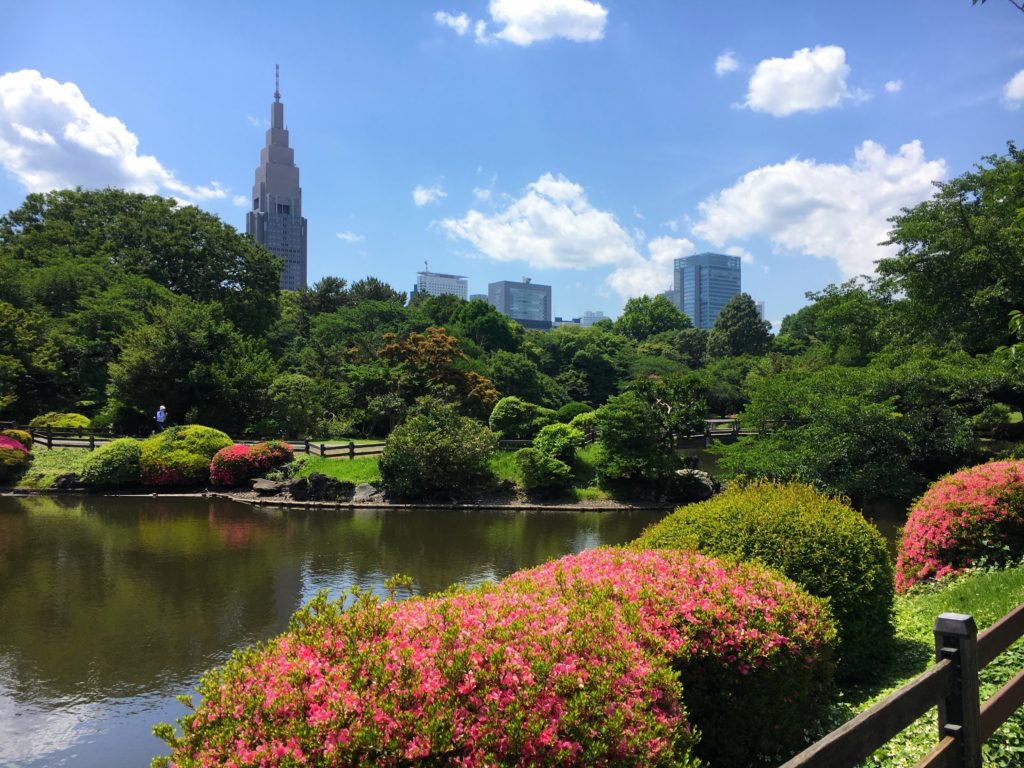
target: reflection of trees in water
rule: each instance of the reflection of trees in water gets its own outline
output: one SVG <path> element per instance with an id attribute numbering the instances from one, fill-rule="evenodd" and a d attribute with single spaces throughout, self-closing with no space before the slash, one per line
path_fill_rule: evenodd
<path id="1" fill-rule="evenodd" d="M 354 583 L 378 588 L 383 579 L 397 572 L 414 577 L 417 592 L 436 592 L 454 583 L 498 577 L 601 541 L 615 543 L 635 537 L 658 513 L 530 513 L 449 510 L 261 511 L 219 500 L 140 498 L 0 498 L 0 650 L 14 672 L 10 683 L 16 695 L 28 697 L 73 695 L 104 698 L 179 687 L 203 670 L 223 660 L 230 649 L 282 632 L 301 599 L 305 578 L 316 584 Z"/>

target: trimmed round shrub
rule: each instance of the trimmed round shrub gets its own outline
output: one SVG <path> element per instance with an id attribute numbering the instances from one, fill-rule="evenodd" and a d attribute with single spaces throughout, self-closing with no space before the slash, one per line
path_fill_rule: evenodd
<path id="1" fill-rule="evenodd" d="M 936 580 L 974 565 L 1003 565 L 1020 560 L 1024 553 L 1024 460 L 1007 460 L 975 466 L 946 476 L 933 483 L 911 509 L 900 540 L 896 568 L 896 590 L 902 592 L 922 580 Z"/>
<path id="2" fill-rule="evenodd" d="M 8 482 L 17 478 L 28 466 L 31 456 L 30 452 L 21 442 L 10 436 L 0 435 L 0 483 Z"/>
<path id="3" fill-rule="evenodd" d="M 488 463 L 496 448 L 496 440 L 491 430 L 470 418 L 459 415 L 453 406 L 435 401 L 423 406 L 423 410 L 398 427 L 387 437 L 379 465 L 383 486 L 390 492 L 406 498 L 450 497 L 475 489 L 492 478 Z"/>
<path id="4" fill-rule="evenodd" d="M 140 459 L 142 451 L 140 442 L 131 438 L 120 438 L 105 444 L 89 454 L 84 463 L 81 473 L 81 480 L 85 485 L 104 487 L 138 484 L 140 477 Z"/>
<path id="5" fill-rule="evenodd" d="M 293 452 L 290 446 L 280 441 L 269 441 L 255 444 L 251 446 L 238 444 L 220 449 L 214 456 L 210 464 L 210 479 L 213 484 L 226 487 L 239 486 L 268 471 L 292 462 Z"/>
<path id="6" fill-rule="evenodd" d="M 489 427 L 500 440 L 531 440 L 541 428 L 553 422 L 555 417 L 555 411 L 526 401 L 514 396 L 501 398 L 495 405 L 489 417 Z"/>
<path id="7" fill-rule="evenodd" d="M 156 486 L 197 485 L 204 484 L 209 481 L 210 464 L 213 457 L 221 448 L 232 445 L 231 438 L 218 430 L 198 425 L 188 425 L 167 429 L 141 442 L 140 474 L 143 484 Z"/>
<path id="8" fill-rule="evenodd" d="M 526 586 L 558 590 L 567 601 L 603 596 L 617 604 L 627 631 L 656 656 L 667 660 L 679 674 L 690 722 L 701 734 L 696 750 L 697 756 L 720 768 L 742 767 L 790 756 L 803 742 L 805 730 L 818 716 L 828 699 L 836 634 L 827 607 L 789 581 L 753 564 L 727 563 L 696 553 L 664 550 L 638 552 L 601 547 L 514 574 L 500 584 L 501 588 Z"/>
<path id="9" fill-rule="evenodd" d="M 533 442 L 533 447 L 545 455 L 568 464 L 573 460 L 576 450 L 583 445 L 584 436 L 582 432 L 566 424 L 557 423 L 543 427 L 538 433 Z"/>
<path id="10" fill-rule="evenodd" d="M 862 515 L 841 500 L 818 492 L 812 486 L 798 483 L 783 484 L 761 481 L 733 488 L 709 500 L 679 508 L 674 513 L 646 530 L 631 546 L 638 549 L 667 548 L 696 551 L 748 561 L 758 561 L 776 569 L 806 589 L 810 594 L 829 599 L 839 635 L 837 676 L 851 681 L 872 675 L 878 654 L 893 638 L 893 569 L 884 539 Z"/>
<path id="11" fill-rule="evenodd" d="M 80 429 L 84 430 L 88 428 L 90 424 L 90 418 L 81 414 L 72 413 L 48 412 L 48 413 L 35 417 L 29 422 L 29 426 L 33 428 L 44 428 L 49 427 L 67 429 Z"/>
<path id="12" fill-rule="evenodd" d="M 288 444 L 279 440 L 264 441 L 251 446 L 251 454 L 258 467 L 258 472 L 262 473 L 291 463 L 294 459 L 294 449 Z"/>
<path id="13" fill-rule="evenodd" d="M 515 452 L 513 458 L 519 472 L 523 489 L 529 493 L 541 495 L 555 494 L 566 491 L 572 484 L 572 471 L 568 464 L 536 448 L 524 448 Z"/>
<path id="14" fill-rule="evenodd" d="M 646 651 L 624 624 L 625 613 L 603 593 L 566 596 L 560 591 L 527 581 L 445 596 L 383 603 L 366 594 L 345 611 L 321 595 L 295 616 L 288 633 L 260 648 L 238 652 L 222 667 L 205 674 L 198 686 L 203 701 L 180 721 L 180 736 L 167 724 L 154 729 L 173 749 L 166 762 L 178 766 L 307 764 L 321 766 L 379 765 L 542 766 L 693 766 L 690 750 L 695 739 L 679 702 L 680 688 L 668 663 Z"/>
<path id="15" fill-rule="evenodd" d="M 0 431 L 0 436 L 5 436 L 14 439 L 31 452 L 33 445 L 33 439 L 30 432 L 18 429 L 7 429 Z"/>
<path id="16" fill-rule="evenodd" d="M 557 409 L 556 414 L 557 420 L 562 423 L 569 423 L 578 415 L 591 412 L 594 410 L 591 406 L 585 403 L 575 401 L 566 404 Z"/>

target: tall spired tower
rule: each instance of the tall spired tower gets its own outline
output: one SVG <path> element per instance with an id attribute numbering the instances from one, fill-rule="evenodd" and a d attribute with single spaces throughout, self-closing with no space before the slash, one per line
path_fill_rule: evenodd
<path id="1" fill-rule="evenodd" d="M 284 122 L 284 105 L 280 102 L 279 81 L 279 67 L 275 64 L 275 84 L 274 101 L 271 106 L 271 124 L 266 133 L 266 145 L 261 151 L 260 166 L 256 169 L 252 197 L 252 208 L 246 216 L 246 230 L 254 239 L 283 260 L 284 264 L 280 285 L 281 289 L 296 290 L 307 286 L 307 221 L 302 215 L 299 169 L 294 162 L 294 150 L 289 147 L 289 134 Z"/>

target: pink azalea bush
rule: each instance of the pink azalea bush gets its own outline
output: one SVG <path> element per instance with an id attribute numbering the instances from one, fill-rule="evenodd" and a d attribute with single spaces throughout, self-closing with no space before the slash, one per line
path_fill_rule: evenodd
<path id="1" fill-rule="evenodd" d="M 758 565 L 728 563 L 698 553 L 675 550 L 628 551 L 604 548 L 557 560 L 534 569 L 513 574 L 503 584 L 512 585 L 527 583 L 573 595 L 603 593 L 632 617 L 628 623 L 647 648 L 670 663 L 680 673 L 685 705 L 692 723 L 702 735 L 696 753 L 714 766 L 746 766 L 763 758 L 784 759 L 801 744 L 805 730 L 827 699 L 832 679 L 836 634 L 832 621 L 820 602 L 786 579 L 777 576 Z"/>
<path id="2" fill-rule="evenodd" d="M 0 482 L 7 482 L 17 477 L 27 467 L 30 460 L 30 452 L 18 439 L 5 435 L 0 435 Z"/>
<path id="3" fill-rule="evenodd" d="M 251 479 L 271 469 L 289 463 L 293 460 L 293 451 L 288 444 L 278 441 L 267 441 L 250 446 L 238 444 L 227 446 L 219 450 L 213 457 L 210 464 L 210 480 L 215 485 L 230 487 L 242 485 Z"/>
<path id="4" fill-rule="evenodd" d="M 29 449 L 20 441 L 10 436 L 4 435 L 0 435 L 0 449 L 12 449 L 26 455 L 29 453 Z"/>
<path id="5" fill-rule="evenodd" d="M 724 565 L 704 556 L 674 552 L 596 550 L 513 576 L 495 586 L 396 603 L 364 595 L 345 611 L 321 595 L 296 616 L 289 632 L 265 645 L 238 653 L 224 666 L 207 673 L 199 684 L 202 702 L 180 721 L 180 736 L 167 724 L 154 729 L 173 749 L 166 761 L 176 766 L 365 765 L 448 764 L 462 766 L 609 765 L 696 766 L 693 748 L 698 737 L 680 701 L 688 672 L 706 668 L 709 681 L 735 681 L 722 696 L 742 695 L 744 684 L 786 669 L 811 686 L 805 697 L 827 683 L 829 652 L 835 635 L 820 605 L 789 583 L 753 566 Z M 827 682 L 810 681 L 804 670 L 820 672 Z"/>
<path id="6" fill-rule="evenodd" d="M 897 591 L 904 592 L 919 581 L 939 579 L 980 563 L 1004 564 L 1024 556 L 1024 460 L 1007 460 L 975 466 L 941 478 L 932 485 L 912 508 L 902 534 L 897 558 L 895 584 Z"/>

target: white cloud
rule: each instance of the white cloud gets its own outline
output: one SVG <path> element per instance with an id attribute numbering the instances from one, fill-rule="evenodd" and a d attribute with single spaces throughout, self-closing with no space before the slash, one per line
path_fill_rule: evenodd
<path id="1" fill-rule="evenodd" d="M 263 121 L 254 116 L 246 114 L 246 119 L 252 127 L 259 128 L 263 126 Z"/>
<path id="2" fill-rule="evenodd" d="M 774 58 L 761 61 L 750 78 L 745 106 L 754 111 L 765 112 L 778 117 L 801 111 L 816 110 L 840 106 L 844 101 L 868 98 L 866 94 L 857 90 L 851 91 L 845 81 L 851 68 L 845 63 L 845 50 L 838 46 L 818 46 L 812 50 L 807 48 L 795 51 L 791 58 Z"/>
<path id="3" fill-rule="evenodd" d="M 753 255 L 747 250 L 738 246 L 728 246 L 724 252 L 728 255 L 739 256 L 742 263 L 751 264 L 755 261 Z"/>
<path id="4" fill-rule="evenodd" d="M 445 219 L 440 224 L 451 237 L 466 240 L 487 258 L 503 262 L 521 260 L 536 268 L 582 269 L 636 260 L 638 256 L 633 240 L 610 213 L 596 209 L 587 201 L 583 188 L 562 176 L 548 173 L 529 185 L 523 196 L 510 202 L 505 208 L 488 215 L 472 209 L 462 219 Z"/>
<path id="5" fill-rule="evenodd" d="M 625 298 L 646 294 L 650 296 L 655 296 L 671 288 L 673 280 L 673 263 L 676 258 L 692 254 L 695 250 L 694 245 L 690 240 L 683 238 L 662 237 L 648 242 L 649 258 L 643 258 L 638 254 L 627 264 L 622 265 L 609 275 L 606 281 L 610 287 Z"/>
<path id="6" fill-rule="evenodd" d="M 488 22 L 481 19 L 474 22 L 466 13 L 453 14 L 442 11 L 435 12 L 434 17 L 436 23 L 451 27 L 460 37 L 466 34 L 472 26 L 477 43 L 509 42 L 521 46 L 528 46 L 535 42 L 560 38 L 578 42 L 587 42 L 603 39 L 608 11 L 599 3 L 592 0 L 491 0 L 488 7 L 492 22 L 497 29 L 493 34 L 488 31 Z"/>
<path id="7" fill-rule="evenodd" d="M 479 201 L 486 201 L 490 200 L 492 193 L 490 189 L 477 187 L 473 189 L 473 194 L 475 198 Z"/>
<path id="8" fill-rule="evenodd" d="M 898 93 L 902 90 L 903 86 L 903 80 L 889 80 L 884 85 L 886 92 L 891 93 Z"/>
<path id="9" fill-rule="evenodd" d="M 457 16 L 443 11 L 437 11 L 434 15 L 434 19 L 436 23 L 450 27 L 460 36 L 466 35 L 471 25 L 471 20 L 465 13 L 461 13 Z"/>
<path id="10" fill-rule="evenodd" d="M 171 194 L 185 202 L 225 198 L 229 191 L 217 182 L 195 187 L 182 183 L 154 157 L 138 153 L 139 140 L 119 119 L 102 114 L 92 107 L 74 83 L 60 83 L 32 69 L 0 75 L 0 164 L 30 192 L 43 192 L 59 188 L 80 186 L 90 188 L 112 186 L 149 194 Z"/>
<path id="11" fill-rule="evenodd" d="M 365 239 L 363 235 L 356 234 L 350 231 L 336 232 L 336 237 L 341 240 L 348 243 L 352 243 L 361 241 Z"/>
<path id="12" fill-rule="evenodd" d="M 734 71 L 739 68 L 739 63 L 731 50 L 727 50 L 716 58 L 715 65 L 715 74 L 721 77 L 726 74 Z"/>
<path id="13" fill-rule="evenodd" d="M 416 206 L 421 207 L 438 201 L 448 195 L 442 190 L 439 186 L 429 187 L 425 187 L 421 185 L 417 185 L 412 192 L 413 199 Z"/>
<path id="14" fill-rule="evenodd" d="M 236 195 L 232 197 L 232 203 L 237 207 L 243 207 L 247 206 L 249 202 L 248 198 L 244 195 Z"/>
<path id="15" fill-rule="evenodd" d="M 1015 74 L 1013 78 L 1004 86 L 1003 93 L 1003 101 L 1007 108 L 1015 110 L 1020 108 L 1024 103 L 1024 69 Z"/>
<path id="16" fill-rule="evenodd" d="M 762 167 L 745 174 L 737 183 L 698 205 L 703 218 L 693 228 L 693 233 L 719 247 L 731 239 L 760 235 L 769 239 L 774 247 L 834 261 L 845 278 L 872 272 L 876 260 L 892 252 L 878 246 L 890 229 L 886 218 L 933 195 L 933 181 L 945 178 L 947 168 L 943 159 L 927 161 L 919 140 L 901 146 L 898 153 L 890 154 L 876 142 L 866 141 L 858 147 L 850 164 L 825 164 L 793 158 L 783 163 Z"/>

